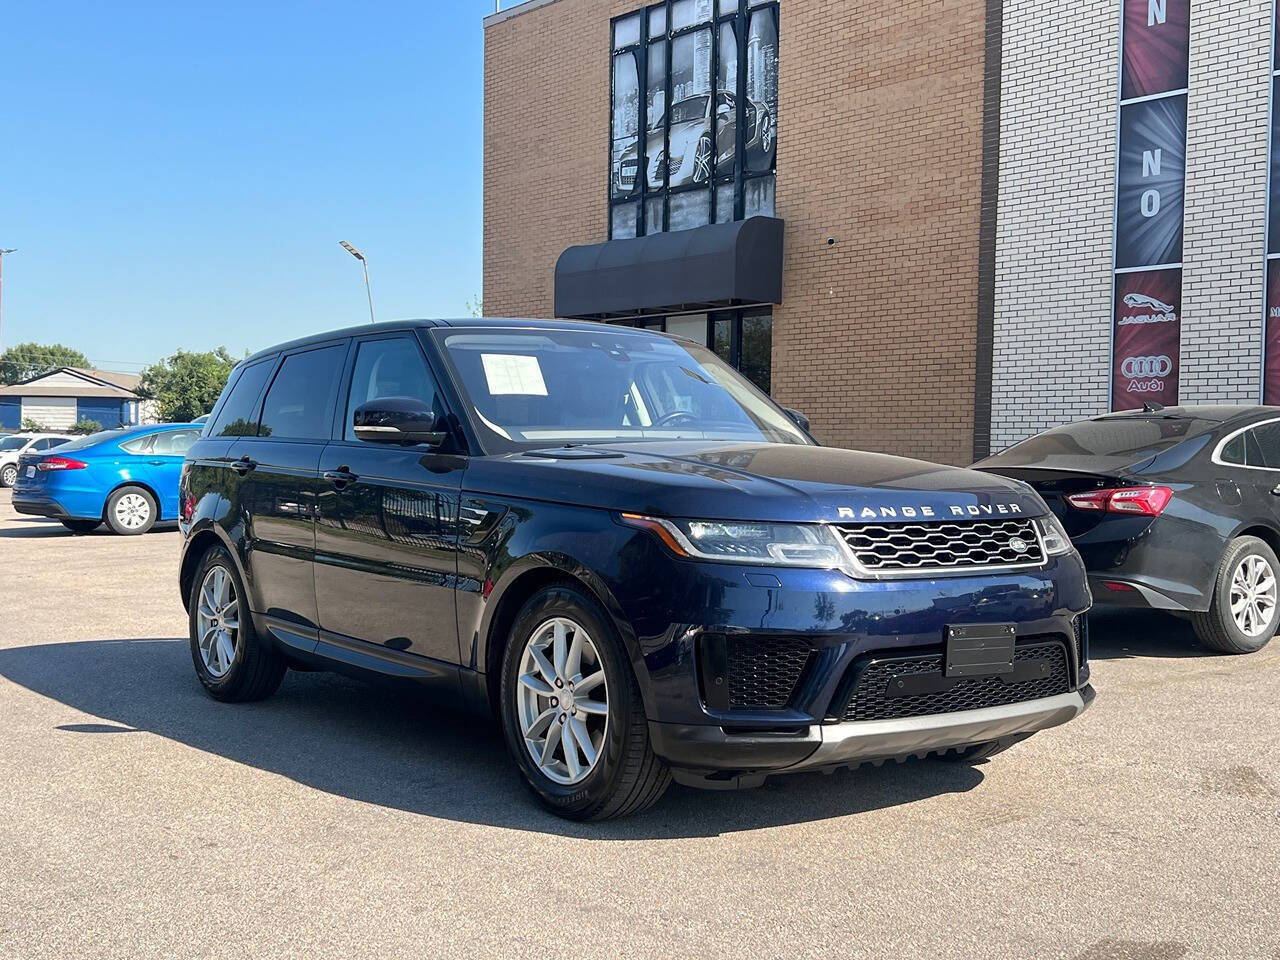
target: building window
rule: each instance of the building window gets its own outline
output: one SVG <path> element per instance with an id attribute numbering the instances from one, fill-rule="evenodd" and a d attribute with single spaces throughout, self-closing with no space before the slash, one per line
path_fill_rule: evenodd
<path id="1" fill-rule="evenodd" d="M 613 20 L 611 110 L 609 239 L 620 239 L 774 214 L 778 117 L 778 0 L 667 0 Z"/>
<path id="2" fill-rule="evenodd" d="M 674 334 L 686 338 L 711 349 L 727 363 L 739 370 L 766 394 L 771 391 L 772 312 L 770 307 L 752 309 L 637 319 L 627 325 Z"/>

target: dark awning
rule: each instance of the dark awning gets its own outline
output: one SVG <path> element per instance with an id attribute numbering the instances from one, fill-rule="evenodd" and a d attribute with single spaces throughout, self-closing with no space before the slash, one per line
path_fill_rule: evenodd
<path id="1" fill-rule="evenodd" d="M 783 220 L 767 217 L 753 217 L 746 220 L 568 248 L 560 255 L 555 272 L 555 316 L 566 318 L 609 319 L 782 302 Z"/>

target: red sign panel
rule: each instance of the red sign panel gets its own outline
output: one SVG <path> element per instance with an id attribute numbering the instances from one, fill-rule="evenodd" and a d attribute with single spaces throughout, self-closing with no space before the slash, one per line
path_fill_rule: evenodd
<path id="1" fill-rule="evenodd" d="M 1124 0 L 1123 55 L 1121 101 L 1184 89 L 1188 86 L 1190 0 Z"/>
<path id="2" fill-rule="evenodd" d="M 1169 406 L 1177 403 L 1178 391 L 1181 296 L 1181 269 L 1174 269 L 1118 274 L 1116 278 L 1114 314 L 1112 410 L 1140 409 L 1147 401 Z"/>
<path id="3" fill-rule="evenodd" d="M 1268 405 L 1280 405 L 1280 260 L 1270 260 L 1267 265 L 1266 328 L 1264 387 L 1264 403 Z"/>

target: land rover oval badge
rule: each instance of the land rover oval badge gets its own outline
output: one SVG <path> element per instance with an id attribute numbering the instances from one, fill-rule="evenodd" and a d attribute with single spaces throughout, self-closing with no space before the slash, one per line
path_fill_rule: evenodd
<path id="1" fill-rule="evenodd" d="M 1021 555 L 1027 553 L 1029 549 L 1028 543 L 1023 539 L 1019 537 L 1013 537 L 1009 542 L 1010 547 L 1017 553 Z"/>

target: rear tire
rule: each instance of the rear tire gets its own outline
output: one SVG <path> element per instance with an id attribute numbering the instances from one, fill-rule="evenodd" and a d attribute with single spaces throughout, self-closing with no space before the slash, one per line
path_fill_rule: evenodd
<path id="1" fill-rule="evenodd" d="M 107 501 L 105 511 L 106 522 L 116 534 L 128 536 L 144 534 L 152 528 L 157 520 L 158 508 L 155 500 L 147 490 L 138 486 L 126 486 L 113 491 Z"/>
<path id="2" fill-rule="evenodd" d="M 16 483 L 18 472 L 16 464 L 8 464 L 0 469 L 0 487 L 8 488 L 13 487 Z"/>
<path id="3" fill-rule="evenodd" d="M 232 558 L 224 547 L 212 547 L 202 558 L 192 582 L 192 595 L 188 598 L 190 649 L 197 676 L 210 696 L 223 702 L 244 702 L 265 699 L 277 690 L 287 670 L 286 661 L 271 644 L 259 637 L 254 629 L 245 590 Z M 229 634 L 223 653 L 230 647 L 230 656 L 219 656 L 218 638 L 210 636 L 209 624 L 211 620 L 220 628 L 230 621 L 235 623 L 234 630 L 212 630 Z"/>
<path id="4" fill-rule="evenodd" d="M 1280 562 L 1271 548 L 1259 538 L 1245 535 L 1230 542 L 1223 556 L 1215 582 L 1209 611 L 1192 613 L 1190 618 L 1197 637 L 1208 647 L 1229 654 L 1247 654 L 1263 649 L 1280 628 Z"/>
<path id="5" fill-rule="evenodd" d="M 92 532 L 101 526 L 102 521 L 98 520 L 78 519 L 63 519 L 59 522 L 67 529 L 76 534 L 86 534 Z"/>
<path id="6" fill-rule="evenodd" d="M 672 779 L 667 764 L 653 753 L 639 687 L 622 641 L 606 612 L 592 596 L 577 586 L 559 585 L 545 588 L 530 599 L 518 615 L 503 655 L 500 688 L 501 721 L 508 750 L 536 799 L 551 812 L 571 820 L 605 820 L 634 814 L 658 802 Z M 570 766 L 559 731 L 546 762 L 537 762 L 532 751 L 551 739 L 557 723 L 568 737 L 576 717 L 560 717 L 566 703 L 594 702 L 592 708 L 578 713 L 576 723 L 585 719 L 596 725 L 593 730 L 595 760 L 579 761 L 590 752 L 583 748 Z M 547 656 L 540 644 L 558 625 L 562 632 L 557 642 L 571 646 L 579 631 L 585 635 L 582 645 L 591 647 L 577 670 L 566 666 L 563 676 L 554 662 L 550 681 L 543 681 L 530 647 Z M 592 686 L 590 694 L 582 692 L 588 676 L 602 671 L 604 676 Z M 531 702 L 530 683 L 545 686 L 546 693 Z M 553 715 L 544 727 L 529 720 L 534 713 Z M 607 704 L 601 729 L 600 706 Z M 580 685 L 577 692 L 569 681 L 576 677 Z M 578 750 L 570 740 L 568 749 Z"/>

